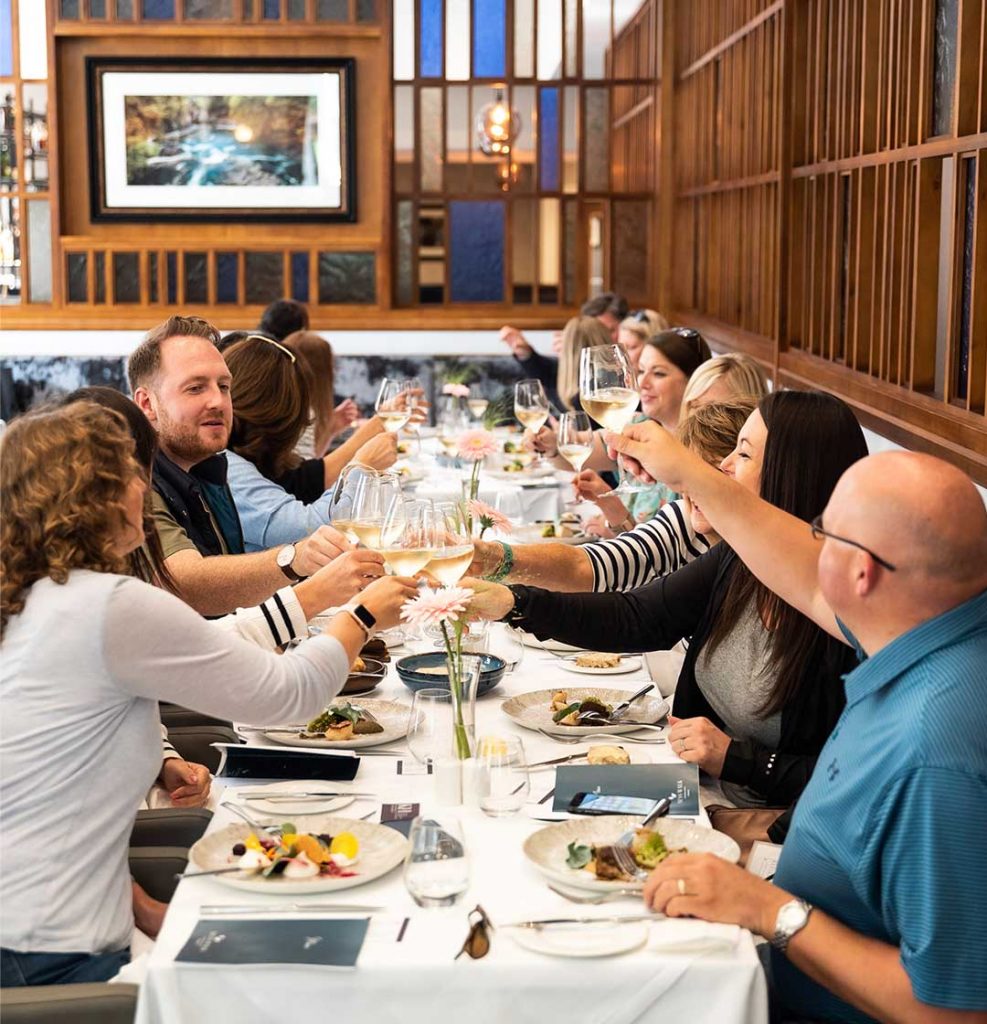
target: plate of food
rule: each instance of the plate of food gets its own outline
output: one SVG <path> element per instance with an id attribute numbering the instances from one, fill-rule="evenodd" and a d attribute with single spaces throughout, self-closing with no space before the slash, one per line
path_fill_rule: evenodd
<path id="1" fill-rule="evenodd" d="M 580 652 L 582 648 L 565 643 L 554 639 L 540 640 L 532 634 L 522 630 L 520 633 L 522 642 L 526 647 L 560 653 Z"/>
<path id="2" fill-rule="evenodd" d="M 740 850 L 736 842 L 725 834 L 683 818 L 661 818 L 649 828 L 640 828 L 641 817 L 619 815 L 573 819 L 545 827 L 529 836 L 523 846 L 524 855 L 541 874 L 563 886 L 600 892 L 618 888 L 643 889 L 643 880 L 634 879 L 622 871 L 613 857 L 612 846 L 627 831 L 636 831 L 630 849 L 639 868 L 649 871 L 674 852 L 712 853 L 732 863 L 739 862 Z"/>
<path id="3" fill-rule="evenodd" d="M 638 656 L 629 657 L 614 653 L 592 652 L 587 651 L 577 654 L 573 657 L 560 660 L 560 666 L 568 671 L 581 674 L 596 675 L 611 675 L 624 674 L 638 670 L 642 664 L 642 659 Z"/>
<path id="4" fill-rule="evenodd" d="M 195 871 L 220 871 L 231 868 L 241 869 L 211 876 L 219 883 L 242 890 L 292 895 L 347 889 L 375 880 L 388 873 L 404 861 L 409 841 L 393 828 L 348 818 L 323 815 L 306 819 L 309 831 L 292 831 L 296 825 L 286 820 L 279 835 L 259 835 L 246 823 L 234 823 L 203 836 L 189 850 L 189 859 Z"/>
<path id="5" fill-rule="evenodd" d="M 294 801 L 284 794 L 297 794 L 300 790 L 332 792 L 340 792 L 340 782 L 307 780 L 303 784 L 296 780 L 285 780 L 265 785 L 232 789 L 226 791 L 246 806 L 249 812 L 259 811 L 266 814 L 290 816 L 334 813 L 354 803 L 358 797 L 351 795 L 345 795 L 316 798 L 301 798 Z"/>
<path id="6" fill-rule="evenodd" d="M 520 726 L 536 731 L 540 729 L 561 736 L 590 736 L 604 731 L 610 734 L 632 733 L 643 724 L 654 725 L 668 714 L 669 705 L 662 697 L 648 694 L 638 699 L 617 724 L 607 724 L 606 718 L 615 706 L 633 696 L 634 691 L 599 687 L 589 688 L 576 687 L 563 689 L 533 691 L 509 698 L 502 703 L 501 709 Z M 578 715 L 585 711 L 596 711 L 605 719 L 598 725 L 576 725 Z"/>
<path id="7" fill-rule="evenodd" d="M 277 744 L 288 746 L 345 749 L 375 746 L 404 738 L 407 734 L 410 711 L 408 706 L 392 701 L 370 699 L 351 702 L 342 700 L 335 701 L 302 729 L 265 729 L 264 735 Z"/>

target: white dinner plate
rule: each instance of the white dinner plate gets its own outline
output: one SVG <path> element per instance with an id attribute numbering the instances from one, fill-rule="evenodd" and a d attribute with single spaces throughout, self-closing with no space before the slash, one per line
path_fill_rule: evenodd
<path id="1" fill-rule="evenodd" d="M 409 844 L 406 838 L 390 827 L 344 817 L 320 816 L 306 822 L 306 830 L 316 834 L 336 835 L 347 831 L 356 836 L 360 847 L 358 859 L 351 869 L 355 874 L 349 877 L 318 876 L 307 879 L 286 879 L 280 876 L 266 878 L 255 874 L 223 874 L 212 876 L 214 881 L 232 888 L 258 893 L 293 895 L 342 890 L 371 882 L 388 873 L 404 861 Z M 205 871 L 234 866 L 237 859 L 231 852 L 236 843 L 245 841 L 254 831 L 245 823 L 234 823 L 202 837 L 190 849 L 189 858 L 196 871 Z"/>
<path id="2" fill-rule="evenodd" d="M 503 481 L 511 481 L 519 483 L 523 481 L 539 480 L 554 475 L 555 470 L 550 464 L 541 466 L 530 466 L 518 471 L 510 471 L 499 468 L 484 469 L 484 476 Z M 503 464 L 510 463 L 510 457 L 506 456 Z"/>
<path id="3" fill-rule="evenodd" d="M 583 667 L 577 664 L 574 659 L 560 659 L 559 663 L 561 668 L 574 673 L 598 676 L 599 675 L 614 675 L 625 674 L 635 671 L 641 667 L 642 659 L 636 656 L 632 657 L 621 656 L 620 662 L 617 666 L 604 668 Z"/>
<path id="4" fill-rule="evenodd" d="M 546 650 L 559 653 L 568 652 L 576 652 L 583 649 L 554 639 L 542 641 L 532 634 L 525 631 L 520 631 L 523 644 L 529 648 Z"/>
<path id="5" fill-rule="evenodd" d="M 508 933 L 517 944 L 530 951 L 551 956 L 578 958 L 606 957 L 625 953 L 640 948 L 648 941 L 650 927 L 648 922 L 630 922 L 622 924 L 601 922 L 573 927 L 555 927 L 538 930 L 529 928 L 509 928 Z"/>
<path id="6" fill-rule="evenodd" d="M 568 726 L 554 723 L 551 702 L 554 694 L 563 688 L 570 702 L 582 701 L 594 696 L 609 705 L 616 705 L 631 697 L 635 691 L 600 687 L 558 687 L 550 690 L 532 691 L 506 699 L 501 706 L 502 710 L 519 725 L 534 731 L 541 729 L 559 736 L 572 737 L 587 737 L 631 733 L 638 729 L 641 724 L 655 724 L 668 714 L 669 705 L 662 697 L 649 694 L 639 698 L 628 712 L 632 719 L 624 718 L 618 725 L 596 726 Z"/>
<path id="7" fill-rule="evenodd" d="M 566 887 L 600 892 L 630 888 L 643 890 L 644 881 L 599 880 L 588 870 L 569 868 L 566 862 L 569 844 L 574 842 L 590 846 L 610 844 L 627 831 L 640 825 L 642 818 L 636 816 L 608 815 L 569 820 L 548 826 L 530 835 L 522 846 L 525 856 L 542 875 Z M 669 849 L 683 849 L 691 853 L 712 853 L 732 863 L 739 862 L 740 850 L 736 842 L 725 834 L 687 819 L 665 817 L 658 820 L 650 828 L 661 833 Z"/>
<path id="8" fill-rule="evenodd" d="M 342 749 L 356 749 L 384 744 L 402 739 L 407 735 L 410 713 L 410 708 L 406 705 L 387 700 L 357 698 L 351 701 L 337 699 L 329 707 L 351 702 L 354 707 L 364 707 L 382 726 L 383 732 L 366 735 L 360 735 L 348 740 L 331 740 L 324 738 L 304 738 L 298 730 L 264 729 L 264 735 L 279 745 L 315 748 Z"/>
<path id="9" fill-rule="evenodd" d="M 334 813 L 355 802 L 357 798 L 349 795 L 319 798 L 305 798 L 295 801 L 262 799 L 263 796 L 276 796 L 280 793 L 296 793 L 302 791 L 339 791 L 340 783 L 321 780 L 288 780 L 255 787 L 232 789 L 228 791 L 244 805 L 249 813 L 257 811 L 281 817 L 282 822 L 291 816 Z"/>

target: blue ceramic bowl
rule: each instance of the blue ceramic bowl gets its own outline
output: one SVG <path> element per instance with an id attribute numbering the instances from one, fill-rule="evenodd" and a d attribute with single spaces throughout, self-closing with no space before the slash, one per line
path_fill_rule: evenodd
<path id="1" fill-rule="evenodd" d="M 445 672 L 446 658 L 444 652 L 431 652 L 403 657 L 398 660 L 395 665 L 399 677 L 410 690 L 415 691 L 426 688 L 448 688 L 448 677 Z M 505 674 L 506 664 L 504 660 L 497 656 L 485 653 L 478 656 L 482 658 L 481 674 L 478 689 L 478 696 L 482 696 L 497 686 Z M 421 669 L 431 669 L 437 667 L 443 668 L 442 674 L 423 673 Z"/>

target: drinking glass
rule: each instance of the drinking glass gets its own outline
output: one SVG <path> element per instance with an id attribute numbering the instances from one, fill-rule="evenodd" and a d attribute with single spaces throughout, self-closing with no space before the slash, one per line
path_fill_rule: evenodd
<path id="1" fill-rule="evenodd" d="M 580 401 L 585 412 L 604 428 L 618 433 L 633 419 L 640 400 L 634 370 L 626 352 L 621 345 L 604 345 L 583 349 L 580 355 Z M 603 497 L 628 495 L 641 491 L 644 487 L 627 479 L 621 461 L 618 456 L 618 466 L 622 483 L 615 490 L 605 493 Z"/>
<path id="2" fill-rule="evenodd" d="M 454 586 L 465 573 L 472 561 L 474 549 L 473 542 L 460 507 L 454 503 L 435 503 L 436 524 L 435 549 L 433 556 L 425 567 L 425 571 L 431 574 L 445 586 Z"/>
<path id="3" fill-rule="evenodd" d="M 412 413 L 419 410 L 426 411 L 427 407 L 424 397 L 424 390 L 421 380 L 416 377 L 401 380 L 401 391 L 408 393 L 408 400 Z M 406 432 L 413 435 L 416 441 L 416 454 L 420 457 L 422 449 L 421 434 L 421 421 L 410 417 L 405 427 Z"/>
<path id="4" fill-rule="evenodd" d="M 506 623 L 491 623 L 482 651 L 500 658 L 505 662 L 507 675 L 513 673 L 523 659 L 525 649 L 520 631 Z"/>
<path id="5" fill-rule="evenodd" d="M 406 381 L 385 378 L 380 387 L 375 404 L 376 415 L 381 419 L 386 430 L 391 433 L 398 433 L 409 421 L 413 408 L 410 397 L 405 386 Z"/>
<path id="6" fill-rule="evenodd" d="M 432 557 L 435 549 L 435 512 L 430 502 L 403 498 L 392 501 L 385 516 L 381 533 L 382 543 L 379 550 L 386 563 L 395 575 L 413 576 L 426 566 Z"/>
<path id="7" fill-rule="evenodd" d="M 454 905 L 469 888 L 470 866 L 460 821 L 452 815 L 415 817 L 409 833 L 409 850 L 405 864 L 405 885 L 416 904 L 422 907 L 442 907 Z"/>
<path id="8" fill-rule="evenodd" d="M 529 774 L 523 744 L 520 738 L 513 736 L 487 735 L 478 739 L 476 758 L 473 775 L 473 783 L 480 808 L 490 817 L 503 817 L 518 813 L 523 807 L 530 791 Z"/>
<path id="9" fill-rule="evenodd" d="M 558 452 L 572 467 L 577 477 L 592 451 L 593 445 L 593 429 L 588 415 L 582 411 L 565 412 L 560 418 L 558 432 Z M 573 506 L 581 503 L 578 499 L 566 501 L 566 506 Z"/>
<path id="10" fill-rule="evenodd" d="M 392 538 L 384 533 L 385 523 L 393 503 L 402 501 L 400 478 L 391 473 L 384 473 L 365 478 L 356 488 L 352 504 L 352 516 L 349 529 L 365 547 L 375 549 L 385 546 Z M 399 521 L 395 521 L 391 527 L 400 530 Z"/>
<path id="11" fill-rule="evenodd" d="M 453 718 L 451 693 L 448 688 L 425 688 L 415 691 L 409 716 L 408 747 L 415 760 L 425 767 L 439 759 L 448 758 L 453 748 Z"/>
<path id="12" fill-rule="evenodd" d="M 547 421 L 550 409 L 548 399 L 541 381 L 536 379 L 527 379 L 515 383 L 514 413 L 519 422 L 536 434 Z"/>
<path id="13" fill-rule="evenodd" d="M 334 486 L 330 500 L 329 517 L 331 524 L 346 536 L 353 544 L 358 544 L 360 539 L 353 530 L 354 508 L 358 493 L 366 486 L 368 481 L 378 476 L 377 471 L 355 463 L 345 466 Z"/>
<path id="14" fill-rule="evenodd" d="M 489 400 L 484 397 L 478 385 L 473 385 L 470 396 L 467 399 L 467 407 L 471 416 L 475 420 L 482 420 L 486 412 L 489 405 Z"/>

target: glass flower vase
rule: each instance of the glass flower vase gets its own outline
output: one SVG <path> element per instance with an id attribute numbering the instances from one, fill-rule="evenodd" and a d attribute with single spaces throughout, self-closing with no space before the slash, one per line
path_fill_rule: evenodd
<path id="1" fill-rule="evenodd" d="M 452 755 L 460 760 L 467 760 L 474 754 L 476 741 L 475 724 L 476 703 L 481 667 L 481 658 L 459 652 L 447 653 L 447 664 L 453 721 L 452 740 Z"/>

